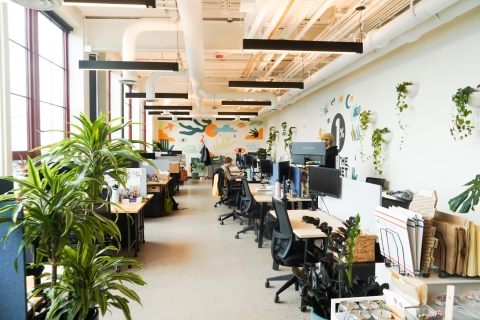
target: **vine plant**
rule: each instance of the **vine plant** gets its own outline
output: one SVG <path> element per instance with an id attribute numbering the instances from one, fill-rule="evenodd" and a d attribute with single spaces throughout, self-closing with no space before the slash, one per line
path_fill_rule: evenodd
<path id="1" fill-rule="evenodd" d="M 373 113 L 369 110 L 366 110 L 360 113 L 360 150 L 360 154 L 362 161 L 363 162 L 371 157 L 366 155 L 363 151 L 363 143 L 365 136 L 367 130 L 368 130 L 369 126 L 369 122 L 370 116 Z"/>
<path id="2" fill-rule="evenodd" d="M 277 134 L 278 132 L 274 126 L 271 126 L 269 129 L 269 137 L 267 141 L 268 149 L 267 148 L 267 153 L 271 153 L 272 147 L 275 146 L 276 146 L 276 142 Z"/>
<path id="3" fill-rule="evenodd" d="M 373 149 L 374 148 L 373 152 L 374 164 L 375 171 L 380 175 L 382 175 L 383 171 L 382 172 L 385 159 L 384 155 L 382 153 L 382 142 L 386 142 L 385 141 L 382 136 L 386 133 L 390 132 L 388 128 L 378 129 L 378 128 L 373 131 L 371 141 Z"/>
<path id="4" fill-rule="evenodd" d="M 472 113 L 471 109 L 467 108 L 468 99 L 470 94 L 477 90 L 478 92 L 480 85 L 475 89 L 469 86 L 462 88 L 458 89 L 456 93 L 452 96 L 452 100 L 456 106 L 455 110 L 452 114 L 452 124 L 450 128 L 451 135 L 453 136 L 455 140 L 458 138 L 461 140 L 472 134 L 472 130 L 475 128 L 472 121 L 469 117 Z"/>
<path id="5" fill-rule="evenodd" d="M 411 82 L 403 82 L 399 84 L 398 84 L 396 88 L 397 96 L 397 100 L 396 107 L 398 119 L 398 124 L 400 128 L 403 132 L 400 143 L 400 149 L 401 149 L 404 143 L 404 138 L 406 134 L 407 134 L 405 129 L 407 125 L 403 123 L 403 119 L 402 114 L 403 111 L 408 108 L 408 104 L 405 101 L 407 92 L 408 92 L 407 86 L 409 85 L 413 85 L 413 83 Z"/>
<path id="6" fill-rule="evenodd" d="M 287 136 L 284 140 L 284 150 L 287 150 L 288 146 L 292 143 L 293 137 L 293 133 L 292 129 L 296 127 L 289 127 L 287 133 L 287 124 L 286 122 L 282 122 L 281 127 L 282 125 L 282 134 L 283 136 Z"/>

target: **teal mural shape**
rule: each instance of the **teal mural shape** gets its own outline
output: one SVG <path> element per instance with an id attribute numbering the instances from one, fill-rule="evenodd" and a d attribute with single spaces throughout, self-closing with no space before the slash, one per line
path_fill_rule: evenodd
<path id="1" fill-rule="evenodd" d="M 337 99 L 333 98 L 330 103 L 330 105 L 334 106 L 335 104 L 335 100 Z"/>
<path id="2" fill-rule="evenodd" d="M 354 105 L 353 106 L 352 112 L 351 114 L 352 120 L 355 118 L 359 117 L 359 116 L 361 112 L 361 106 L 360 106 L 356 104 Z"/>
<path id="3" fill-rule="evenodd" d="M 328 102 L 324 103 L 324 105 L 322 109 L 321 107 L 320 117 L 324 117 L 327 113 L 328 115 L 329 109 L 329 103 Z"/>
<path id="4" fill-rule="evenodd" d="M 182 148 L 182 151 L 185 153 L 198 153 L 198 148 L 193 145 L 187 145 L 187 146 Z"/>
<path id="5" fill-rule="evenodd" d="M 351 179 L 353 180 L 357 180 L 358 176 L 358 174 L 356 174 L 356 168 L 354 167 L 352 167 L 351 174 L 352 172 Z"/>
<path id="6" fill-rule="evenodd" d="M 350 98 L 350 94 L 348 94 L 345 100 L 346 109 L 350 109 L 350 107 L 348 103 L 349 103 Z"/>
<path id="7" fill-rule="evenodd" d="M 206 126 L 212 123 L 212 119 L 202 119 L 203 124 L 201 124 L 196 118 L 192 121 L 199 127 L 194 127 L 190 125 L 186 125 L 181 122 L 178 124 L 183 128 L 189 130 L 187 131 L 179 131 L 180 134 L 192 136 L 196 133 L 203 133 L 205 130 Z"/>
<path id="8" fill-rule="evenodd" d="M 261 148 L 260 144 L 253 143 L 249 143 L 247 144 L 246 145 L 246 149 L 249 150 L 255 150 L 255 151 L 259 149 L 260 148 Z"/>
<path id="9" fill-rule="evenodd" d="M 331 119 L 329 117 L 327 120 L 327 123 L 330 123 L 331 121 Z"/>
<path id="10" fill-rule="evenodd" d="M 220 133 L 221 132 L 225 132 L 229 133 L 238 132 L 238 131 L 230 126 L 230 125 L 227 124 L 222 127 L 218 127 L 213 130 L 212 131 L 212 132 L 216 132 Z"/>

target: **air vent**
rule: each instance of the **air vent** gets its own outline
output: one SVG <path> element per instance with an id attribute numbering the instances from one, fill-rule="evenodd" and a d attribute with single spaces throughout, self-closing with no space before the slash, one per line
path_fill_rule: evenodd
<path id="1" fill-rule="evenodd" d="M 126 85 L 132 85 L 137 84 L 139 83 L 139 79 L 131 78 L 120 78 L 119 82 L 120 82 Z"/>
<path id="2" fill-rule="evenodd" d="M 61 6 L 62 2 L 62 0 L 13 0 L 11 1 L 25 7 L 37 10 L 41 10 L 46 11 L 53 10 Z"/>

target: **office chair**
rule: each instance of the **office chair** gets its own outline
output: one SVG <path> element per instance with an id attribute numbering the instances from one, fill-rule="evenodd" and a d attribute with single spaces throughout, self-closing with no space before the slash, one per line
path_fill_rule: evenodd
<path id="1" fill-rule="evenodd" d="M 225 183 L 224 185 L 226 189 L 225 193 L 227 196 L 225 203 L 230 207 L 233 207 L 233 211 L 223 214 L 219 215 L 218 220 L 222 226 L 225 220 L 231 217 L 235 220 L 236 219 L 240 219 L 240 225 L 243 225 L 243 219 L 239 216 L 239 212 L 237 212 L 235 208 L 240 207 L 240 201 L 242 188 L 243 188 L 241 184 L 233 183 L 228 183 L 226 176 L 223 171 L 219 175 L 218 180 L 222 179 Z"/>
<path id="2" fill-rule="evenodd" d="M 220 200 L 215 203 L 214 206 L 216 209 L 217 205 L 219 205 L 223 204 L 227 204 L 228 197 L 231 196 L 227 193 L 227 189 L 225 177 L 223 169 L 219 167 L 218 167 L 214 169 L 214 176 L 212 180 L 212 188 L 216 188 L 217 190 L 218 195 L 220 195 Z M 217 181 L 216 185 L 214 185 L 214 181 L 217 176 Z"/>
<path id="3" fill-rule="evenodd" d="M 278 224 L 273 231 L 271 246 L 271 252 L 274 263 L 288 267 L 298 267 L 302 266 L 304 259 L 305 245 L 304 241 L 296 241 L 287 211 L 286 203 L 273 197 L 272 198 L 272 202 L 277 216 Z M 298 291 L 301 283 L 299 279 L 293 274 L 289 274 L 275 277 L 267 278 L 265 285 L 266 289 L 270 286 L 270 281 L 277 281 L 288 280 L 275 294 L 275 303 L 279 303 L 279 294 L 292 285 L 295 285 L 295 290 Z M 305 311 L 306 307 L 303 298 L 302 299 L 301 311 Z M 302 298 L 306 293 L 307 292 L 302 292 Z"/>
<path id="4" fill-rule="evenodd" d="M 257 236 L 258 236 L 258 225 L 256 222 L 257 219 L 260 219 L 261 215 L 261 205 L 256 202 L 251 192 L 246 178 L 242 178 L 243 190 L 242 189 L 241 206 L 240 208 L 242 217 L 248 218 L 248 226 L 244 228 L 235 235 L 235 239 L 239 239 L 239 233 L 245 233 L 253 230 Z M 258 242 L 258 237 L 255 240 L 255 242 Z"/>
<path id="5" fill-rule="evenodd" d="M 382 189 L 384 188 L 385 179 L 378 178 L 372 177 L 367 177 L 366 180 L 367 184 L 368 183 L 379 185 L 383 188 Z"/>

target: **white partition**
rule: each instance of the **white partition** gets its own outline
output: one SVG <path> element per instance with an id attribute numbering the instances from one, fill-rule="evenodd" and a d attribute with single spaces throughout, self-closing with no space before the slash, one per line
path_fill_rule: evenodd
<path id="1" fill-rule="evenodd" d="M 327 211 L 331 214 L 344 220 L 359 213 L 361 217 L 361 229 L 373 233 L 377 235 L 377 231 L 375 226 L 374 211 L 376 207 L 381 205 L 382 193 L 381 186 L 373 184 L 350 179 L 341 177 L 340 180 L 340 198 L 336 198 L 325 196 L 323 199 L 325 206 L 319 198 L 319 206 L 322 210 Z"/>

